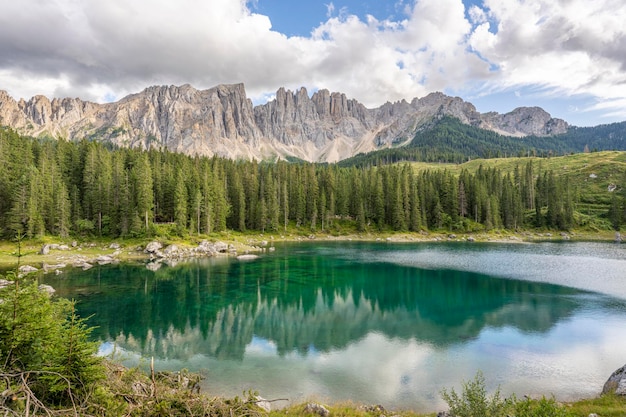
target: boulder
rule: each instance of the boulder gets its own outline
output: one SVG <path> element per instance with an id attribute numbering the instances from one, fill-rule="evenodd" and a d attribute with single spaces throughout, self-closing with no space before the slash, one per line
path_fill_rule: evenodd
<path id="1" fill-rule="evenodd" d="M 83 268 L 87 261 L 85 258 L 76 258 L 78 259 L 74 259 L 72 263 L 72 266 L 76 268 Z"/>
<path id="2" fill-rule="evenodd" d="M 19 272 L 22 274 L 26 274 L 36 272 L 38 271 L 38 269 L 32 266 L 28 265 L 23 265 L 19 267 Z"/>
<path id="3" fill-rule="evenodd" d="M 38 286 L 38 289 L 43 292 L 44 292 L 50 296 L 54 294 L 55 293 L 55 289 L 49 285 L 43 284 L 42 284 Z"/>
<path id="4" fill-rule="evenodd" d="M 166 256 L 164 257 L 170 257 L 177 256 L 180 251 L 178 246 L 174 244 L 168 246 L 163 250 L 163 254 Z"/>
<path id="5" fill-rule="evenodd" d="M 45 263 L 43 265 L 44 272 L 47 273 L 50 271 L 53 271 L 65 268 L 67 265 L 62 263 L 50 265 Z"/>
<path id="6" fill-rule="evenodd" d="M 304 413 L 315 414 L 316 414 L 322 417 L 327 417 L 331 414 L 330 413 L 328 409 L 322 405 L 315 403 L 308 403 L 305 407 L 303 411 Z"/>
<path id="7" fill-rule="evenodd" d="M 144 250 L 145 253 L 155 253 L 157 252 L 163 247 L 161 243 L 157 241 L 152 241 L 146 245 L 146 247 Z"/>
<path id="8" fill-rule="evenodd" d="M 198 253 L 205 255 L 209 255 L 211 256 L 218 252 L 217 251 L 214 245 L 206 240 L 202 240 L 199 244 L 195 249 L 195 252 Z"/>
<path id="9" fill-rule="evenodd" d="M 228 246 L 226 243 L 219 241 L 214 244 L 214 246 L 216 251 L 220 253 L 226 253 L 228 250 Z"/>
<path id="10" fill-rule="evenodd" d="M 109 249 L 113 249 L 115 250 L 120 249 L 120 247 L 119 243 L 114 242 L 109 245 Z"/>
<path id="11" fill-rule="evenodd" d="M 359 409 L 369 413 L 373 413 L 378 415 L 382 415 L 386 412 L 385 407 L 379 404 L 375 404 L 377 405 L 364 405 L 359 407 Z"/>
<path id="12" fill-rule="evenodd" d="M 99 265 L 104 265 L 112 263 L 114 260 L 115 259 L 111 257 L 106 255 L 100 255 L 102 256 L 98 256 L 95 260 Z"/>
<path id="13" fill-rule="evenodd" d="M 613 393 L 622 396 L 626 396 L 626 365 L 625 365 L 613 372 L 613 373 L 606 382 L 603 387 L 602 394 L 609 394 Z"/>
<path id="14" fill-rule="evenodd" d="M 40 250 L 39 254 L 42 255 L 48 255 L 50 251 L 50 245 L 48 244 L 44 244 Z"/>

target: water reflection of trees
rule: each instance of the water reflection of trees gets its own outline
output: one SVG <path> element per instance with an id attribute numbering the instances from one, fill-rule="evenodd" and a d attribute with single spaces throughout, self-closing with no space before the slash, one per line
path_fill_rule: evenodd
<path id="1" fill-rule="evenodd" d="M 273 341 L 279 354 L 296 351 L 340 349 L 372 332 L 378 332 L 392 338 L 412 339 L 436 345 L 448 345 L 474 338 L 486 327 L 512 326 L 527 332 L 545 332 L 560 320 L 570 315 L 579 303 L 575 296 L 579 291 L 553 285 L 494 278 L 465 272 L 420 270 L 376 263 L 356 266 L 348 261 L 321 257 L 286 258 L 277 256 L 250 263 L 222 262 L 208 268 L 201 263 L 191 263 L 152 272 L 140 266 L 113 266 L 77 273 L 70 278 L 53 278 L 49 280 L 60 294 L 78 298 L 81 316 L 93 316 L 90 323 L 97 326 L 95 337 L 115 340 L 124 347 L 160 357 L 188 357 L 194 354 L 205 354 L 220 358 L 241 358 L 254 336 Z"/>

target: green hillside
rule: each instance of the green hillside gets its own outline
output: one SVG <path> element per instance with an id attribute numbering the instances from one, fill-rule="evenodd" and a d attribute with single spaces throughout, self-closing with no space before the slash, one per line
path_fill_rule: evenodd
<path id="1" fill-rule="evenodd" d="M 626 198 L 626 151 L 605 151 L 601 152 L 579 153 L 557 157 L 546 158 L 528 157 L 477 159 L 462 164 L 415 162 L 411 164 L 415 172 L 444 169 L 458 175 L 464 170 L 475 174 L 480 167 L 499 170 L 504 174 L 514 175 L 516 169 L 520 170 L 531 161 L 538 171 L 552 171 L 556 176 L 565 178 L 569 184 L 575 188 L 577 196 L 576 211 L 585 215 L 605 217 L 612 204 Z"/>
<path id="2" fill-rule="evenodd" d="M 340 166 L 358 166 L 379 165 L 404 161 L 440 162 L 459 163 L 478 158 L 494 158 L 520 156 L 538 156 L 543 157 L 563 155 L 582 152 L 586 150 L 626 150 L 626 122 L 585 128 L 572 127 L 566 134 L 545 137 L 529 136 L 522 138 L 502 135 L 495 132 L 467 125 L 452 117 L 446 116 L 420 128 L 408 144 L 357 155 L 340 162 Z"/>

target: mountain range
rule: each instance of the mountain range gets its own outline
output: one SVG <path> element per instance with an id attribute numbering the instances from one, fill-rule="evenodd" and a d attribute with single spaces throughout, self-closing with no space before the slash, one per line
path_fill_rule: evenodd
<path id="1" fill-rule="evenodd" d="M 265 104 L 255 106 L 247 96 L 243 84 L 231 84 L 200 90 L 189 85 L 175 86 L 153 86 L 112 103 L 99 104 L 74 98 L 52 99 L 39 95 L 27 100 L 15 100 L 6 91 L 0 91 L 0 125 L 10 126 L 21 134 L 39 137 L 61 137 L 71 140 L 87 139 L 109 142 L 122 147 L 156 148 L 196 155 L 251 159 L 295 158 L 315 162 L 336 162 L 358 154 L 411 144 L 417 133 L 443 118 L 452 117 L 465 125 L 512 137 L 543 137 L 567 133 L 572 128 L 563 120 L 555 118 L 539 107 L 522 107 L 505 114 L 492 112 L 479 113 L 473 104 L 438 92 L 408 101 L 388 102 L 379 107 L 371 109 L 341 93 L 318 90 L 310 96 L 304 87 L 295 92 L 280 87 L 273 99 Z"/>

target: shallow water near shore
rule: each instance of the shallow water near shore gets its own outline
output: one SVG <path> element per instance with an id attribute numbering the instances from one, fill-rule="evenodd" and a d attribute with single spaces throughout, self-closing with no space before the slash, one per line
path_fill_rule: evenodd
<path id="1" fill-rule="evenodd" d="M 210 395 L 235 396 L 251 388 L 267 399 L 287 398 L 294 403 L 312 399 L 329 402 L 350 401 L 430 412 L 446 408 L 439 395 L 442 388 L 457 388 L 481 370 L 491 390 L 500 385 L 504 394 L 555 395 L 560 401 L 596 396 L 611 373 L 626 362 L 626 245 L 575 242 L 519 244 L 343 242 L 284 243 L 255 260 L 243 262 L 233 258 L 204 259 L 151 271 L 140 265 L 108 265 L 86 271 L 72 270 L 42 279 L 62 296 L 76 299 L 81 317 L 93 316 L 89 322 L 104 354 L 113 352 L 127 364 L 147 364 L 152 356 L 158 369 L 202 371 L 205 375 L 204 387 Z"/>

